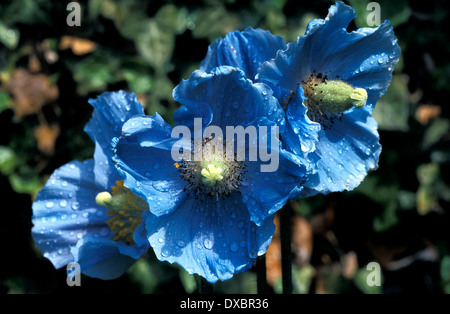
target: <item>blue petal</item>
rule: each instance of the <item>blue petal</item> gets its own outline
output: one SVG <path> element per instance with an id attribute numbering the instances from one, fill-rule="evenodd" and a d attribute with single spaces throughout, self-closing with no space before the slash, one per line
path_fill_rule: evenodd
<path id="1" fill-rule="evenodd" d="M 123 243 L 118 243 L 111 241 L 112 231 L 106 223 L 109 218 L 106 214 L 107 209 L 96 204 L 95 198 L 98 193 L 110 189 L 106 187 L 99 186 L 95 179 L 93 171 L 94 162 L 92 159 L 84 162 L 73 161 L 61 167 L 54 172 L 37 196 L 36 200 L 33 204 L 33 223 L 32 234 L 37 246 L 56 268 L 62 267 L 73 261 L 78 262 L 71 252 L 74 247 L 79 246 L 81 251 L 85 248 L 79 244 L 87 241 L 96 243 L 99 248 L 103 245 L 116 247 L 117 251 L 121 254 L 136 258 L 146 251 L 149 245 L 142 247 L 143 240 L 139 240 L 140 246 L 128 246 Z M 105 259 L 102 255 L 101 250 L 97 250 L 99 259 Z"/>
<path id="2" fill-rule="evenodd" d="M 243 202 L 247 205 L 251 220 L 258 225 L 262 225 L 266 219 L 284 206 L 288 199 L 292 198 L 300 189 L 306 178 L 306 169 L 295 155 L 283 150 L 279 150 L 279 162 L 277 170 L 272 172 L 265 172 L 261 171 L 261 161 L 246 161 L 246 171 L 245 178 L 240 187 Z M 273 150 L 278 150 L 272 147 Z"/>
<path id="3" fill-rule="evenodd" d="M 37 196 L 36 200 L 33 204 L 33 216 L 32 220 L 34 225 L 32 231 L 37 247 L 43 251 L 44 256 L 49 258 L 57 269 L 74 260 L 68 249 L 89 232 L 94 232 L 103 238 L 109 237 L 109 229 L 106 223 L 106 208 L 98 207 L 95 201 L 95 197 L 102 189 L 96 185 L 92 171 L 94 163 L 93 159 L 82 163 L 74 161 L 61 167 L 54 172 Z"/>
<path id="4" fill-rule="evenodd" d="M 200 69 L 208 72 L 216 67 L 226 65 L 232 66 L 238 68 L 243 71 L 248 78 L 254 80 L 258 70 L 262 63 L 276 57 L 277 50 L 282 50 L 286 48 L 286 44 L 284 40 L 281 36 L 272 35 L 269 31 L 265 31 L 260 29 L 254 29 L 249 27 L 244 32 L 236 31 L 228 33 L 225 37 L 217 40 L 208 48 L 208 52 L 205 58 L 200 65 Z"/>
<path id="5" fill-rule="evenodd" d="M 71 250 L 72 253 L 75 257 L 80 266 L 81 272 L 86 275 L 94 278 L 98 278 L 104 280 L 110 280 L 118 278 L 126 272 L 136 261 L 136 259 L 122 254 L 114 241 L 100 243 L 98 242 L 89 242 L 79 241 L 76 247 Z"/>
<path id="6" fill-rule="evenodd" d="M 373 107 L 380 96 L 384 94 L 390 82 L 393 69 L 399 58 L 400 50 L 391 25 L 388 20 L 376 28 L 362 28 L 354 32 L 348 33 L 346 29 L 351 20 L 356 16 L 354 10 L 340 1 L 330 7 L 328 17 L 324 20 L 313 20 L 304 36 L 300 36 L 296 42 L 290 43 L 285 51 L 281 51 L 274 60 L 263 64 L 257 78 L 269 84 L 277 93 L 277 97 L 283 97 L 295 91 L 296 85 L 313 73 L 322 73 L 333 79 L 338 78 L 346 81 L 356 87 L 365 88 L 369 95 L 368 107 Z"/>
<path id="7" fill-rule="evenodd" d="M 97 181 L 109 186 L 120 178 L 111 163 L 112 154 L 111 147 L 111 140 L 115 137 L 120 136 L 123 123 L 130 118 L 138 114 L 144 114 L 144 108 L 136 99 L 135 93 L 127 93 L 123 91 L 107 92 L 102 94 L 96 99 L 90 99 L 89 102 L 94 108 L 92 117 L 85 127 L 85 131 L 95 143 L 95 150 L 94 154 L 95 164 L 94 170 Z"/>
<path id="8" fill-rule="evenodd" d="M 297 89 L 288 106 L 286 112 L 286 126 L 285 131 L 282 135 L 283 146 L 288 148 L 292 152 L 307 159 L 308 154 L 315 151 L 319 138 L 319 132 L 321 129 L 321 125 L 310 120 L 307 114 L 307 107 L 302 104 L 306 99 L 301 85 L 298 85 Z M 308 162 L 304 162 L 305 166 L 309 164 Z"/>
<path id="9" fill-rule="evenodd" d="M 364 108 L 343 115 L 341 119 L 329 128 L 321 131 L 319 135 L 320 139 L 315 152 L 311 154 L 309 158 L 317 161 L 317 172 L 310 176 L 309 180 L 305 183 L 304 189 L 301 195 L 305 197 L 314 195 L 318 193 L 326 194 L 332 192 L 337 192 L 345 190 L 351 190 L 358 186 L 365 177 L 368 171 L 377 169 L 379 156 L 381 152 L 381 146 L 379 142 L 379 135 L 377 131 L 377 122 L 371 116 L 369 111 Z"/>
<path id="10" fill-rule="evenodd" d="M 251 267 L 256 257 L 265 253 L 274 232 L 273 216 L 270 216 L 260 228 L 250 221 L 246 207 L 240 199 L 239 195 L 235 193 L 218 202 L 212 201 L 203 202 L 190 198 L 183 202 L 177 210 L 170 214 L 158 217 L 150 215 L 146 222 L 146 227 L 150 244 L 153 248 L 157 256 L 161 260 L 179 264 L 190 273 L 197 273 L 211 282 L 230 279 L 234 274 L 245 271 Z"/>
<path id="11" fill-rule="evenodd" d="M 131 119 L 124 124 L 122 132 L 123 136 L 115 144 L 114 150 L 115 154 L 113 158 L 116 164 L 116 168 L 124 176 L 124 185 L 138 195 L 147 201 L 149 205 L 149 210 L 155 215 L 161 215 L 166 214 L 175 209 L 178 204 L 183 201 L 185 194 L 183 190 L 186 184 L 181 178 L 174 164 L 174 161 L 171 155 L 171 149 L 176 140 L 171 138 L 171 128 L 157 113 L 153 116 L 138 116 Z"/>
<path id="12" fill-rule="evenodd" d="M 199 70 L 195 71 L 188 80 L 183 80 L 174 90 L 173 95 L 174 99 L 183 105 L 188 109 L 181 109 L 175 115 L 177 125 L 181 124 L 188 125 L 189 115 L 193 118 L 200 118 L 204 119 L 203 126 L 210 125 L 214 125 L 219 127 L 225 132 L 227 126 L 248 125 L 260 117 L 265 117 L 269 120 L 273 121 L 280 125 L 284 125 L 284 113 L 277 101 L 272 95 L 272 91 L 264 84 L 259 83 L 255 84 L 245 78 L 243 72 L 231 67 L 225 66 L 212 69 L 210 73 Z"/>

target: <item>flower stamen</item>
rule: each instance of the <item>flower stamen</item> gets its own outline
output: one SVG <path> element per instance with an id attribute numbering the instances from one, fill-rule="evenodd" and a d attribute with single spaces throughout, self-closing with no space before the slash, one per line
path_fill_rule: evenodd
<path id="1" fill-rule="evenodd" d="M 213 138 L 207 138 L 202 141 L 201 152 L 195 152 L 201 156 L 201 160 L 196 162 L 193 158 L 194 152 L 186 150 L 183 151 L 183 160 L 174 164 L 183 180 L 188 181 L 185 190 L 187 194 L 193 194 L 196 199 L 204 200 L 213 197 L 217 200 L 229 196 L 232 192 L 237 190 L 244 179 L 245 167 L 244 163 L 236 160 L 236 156 L 231 160 L 227 159 L 225 155 L 226 150 L 226 146 L 221 139 L 217 139 L 219 142 L 211 140 Z"/>
<path id="2" fill-rule="evenodd" d="M 107 222 L 107 224 L 114 233 L 113 240 L 116 241 L 124 241 L 127 245 L 131 245 L 135 244 L 133 237 L 134 232 L 138 226 L 142 223 L 142 213 L 146 210 L 148 210 L 148 205 L 144 200 L 123 186 L 123 180 L 116 181 L 116 186 L 112 186 L 112 194 L 106 191 L 98 193 L 95 200 L 98 205 L 108 208 L 107 215 L 112 216 Z"/>

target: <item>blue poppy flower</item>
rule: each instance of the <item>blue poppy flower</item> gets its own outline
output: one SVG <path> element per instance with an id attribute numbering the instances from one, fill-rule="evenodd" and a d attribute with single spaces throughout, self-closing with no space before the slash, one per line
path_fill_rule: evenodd
<path id="1" fill-rule="evenodd" d="M 142 221 L 148 211 L 148 204 L 123 186 L 122 180 L 112 162 L 111 139 L 119 135 L 124 121 L 137 114 L 143 114 L 143 106 L 136 101 L 136 95 L 121 91 L 104 93 L 95 100 L 88 101 L 94 108 L 92 117 L 84 129 L 95 143 L 95 157 L 84 162 L 73 161 L 55 170 L 41 190 L 33 204 L 33 223 L 32 234 L 36 245 L 57 269 L 73 262 L 79 263 L 81 272 L 89 276 L 104 279 L 113 279 L 123 274 L 149 247 Z"/>
<path id="2" fill-rule="evenodd" d="M 261 159 L 253 160 L 246 158 L 241 160 L 232 155 L 228 160 L 220 145 L 238 142 L 235 137 L 223 131 L 223 138 L 217 135 L 207 136 L 203 132 L 213 125 L 225 131 L 227 126 L 257 127 L 264 126 L 282 126 L 284 113 L 266 85 L 253 83 L 244 77 L 243 72 L 231 67 L 218 67 L 208 73 L 200 70 L 194 72 L 188 80 L 184 80 L 174 90 L 173 97 L 184 106 L 176 112 L 177 128 L 172 129 L 159 115 L 134 117 L 124 124 L 121 138 L 116 141 L 114 158 L 118 170 L 123 173 L 125 186 L 148 201 L 150 213 L 145 224 L 149 241 L 159 259 L 180 265 L 190 273 L 196 273 L 204 277 L 210 282 L 229 279 L 235 274 L 249 269 L 257 256 L 264 254 L 271 240 L 274 230 L 274 213 L 281 208 L 291 195 L 298 190 L 305 174 L 305 168 L 296 161 L 295 155 L 279 150 L 279 142 L 274 143 L 266 139 L 270 132 L 260 128 L 259 138 L 266 140 L 269 150 L 279 155 L 278 171 L 264 172 L 260 169 L 264 163 Z M 172 138 L 172 132 L 181 128 L 187 132 L 187 145 L 178 146 L 180 139 L 176 137 Z M 201 118 L 201 136 L 195 136 L 195 118 Z M 172 152 L 180 153 L 180 161 L 174 161 Z M 249 149 L 252 144 L 247 140 L 244 148 Z M 197 151 L 200 158 L 194 158 Z M 194 135 L 189 131 L 194 128 Z"/>
<path id="3" fill-rule="evenodd" d="M 275 95 L 286 110 L 286 132 L 281 136 L 286 148 L 299 155 L 303 155 L 316 165 L 316 171 L 310 177 L 306 183 L 301 195 L 306 196 L 352 189 L 359 185 L 369 171 L 377 168 L 381 147 L 376 123 L 371 114 L 377 101 L 386 91 L 392 76 L 392 72 L 400 54 L 400 50 L 392 27 L 388 21 L 375 28 L 361 28 L 352 32 L 347 32 L 347 26 L 356 15 L 353 9 L 340 1 L 329 8 L 327 19 L 315 19 L 308 25 L 305 35 L 299 37 L 297 41 L 288 44 L 287 49 L 278 52 L 276 58 L 263 63 L 256 78 L 272 87 Z M 311 135 L 317 132 L 319 136 L 311 141 Z"/>

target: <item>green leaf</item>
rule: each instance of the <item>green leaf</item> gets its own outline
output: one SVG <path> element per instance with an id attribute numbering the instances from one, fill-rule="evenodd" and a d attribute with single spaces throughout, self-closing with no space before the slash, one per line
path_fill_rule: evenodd
<path id="1" fill-rule="evenodd" d="M 400 131 L 408 131 L 409 105 L 408 97 L 409 95 L 407 85 L 407 78 L 402 75 L 394 75 L 390 85 L 386 93 L 377 103 L 373 112 L 373 116 L 378 123 L 381 130 Z"/>
<path id="2" fill-rule="evenodd" d="M 8 28 L 5 24 L 0 21 L 0 43 L 3 43 L 8 49 L 13 50 L 17 47 L 19 40 L 20 35 L 18 30 L 12 28 Z"/>
<path id="3" fill-rule="evenodd" d="M 376 2 L 380 7 L 380 20 L 381 24 L 384 20 L 389 20 L 391 24 L 395 27 L 401 24 L 406 22 L 409 18 L 411 14 L 411 10 L 409 7 L 407 0 L 399 0 L 394 2 L 386 0 L 379 0 Z M 349 4 L 354 8 L 358 16 L 355 18 L 355 22 L 358 27 L 368 27 L 367 19 L 369 14 L 373 12 L 373 10 L 368 10 L 367 5 L 373 0 L 348 0 Z"/>
<path id="4" fill-rule="evenodd" d="M 371 272 L 365 267 L 358 269 L 355 274 L 354 282 L 357 287 L 364 293 L 369 294 L 381 294 L 382 292 L 382 286 L 369 286 L 367 283 L 367 279 Z M 383 282 L 382 279 L 381 277 L 381 282 Z M 382 275 L 381 272 L 380 275 Z"/>
<path id="5" fill-rule="evenodd" d="M 0 91 L 0 113 L 4 110 L 10 108 L 10 98 L 8 93 L 6 92 Z"/>
<path id="6" fill-rule="evenodd" d="M 293 280 L 294 292 L 296 293 L 303 294 L 307 294 L 310 288 L 311 283 L 314 276 L 316 272 L 315 271 L 314 267 L 308 264 L 301 267 L 293 266 Z"/>
<path id="7" fill-rule="evenodd" d="M 236 25 L 239 25 L 239 19 L 237 15 L 233 13 L 227 12 L 223 6 L 217 6 L 215 7 L 208 7 L 200 10 L 194 15 L 195 21 L 195 27 L 193 30 L 193 36 L 196 38 L 208 38 L 210 42 L 214 42 L 217 38 L 225 36 L 229 32 L 236 30 Z"/>
<path id="8" fill-rule="evenodd" d="M 9 180 L 12 187 L 15 192 L 20 193 L 24 193 L 32 195 L 35 195 L 41 188 L 42 187 L 39 179 L 36 175 L 26 176 L 22 176 L 15 173 L 13 173 L 9 175 Z"/>
<path id="9" fill-rule="evenodd" d="M 97 91 L 101 91 L 105 90 L 108 84 L 116 82 L 119 79 L 116 77 L 117 71 L 120 67 L 120 62 L 119 58 L 106 51 L 98 49 L 96 51 L 83 59 L 79 62 L 71 65 L 74 79 L 78 85 L 77 89 L 80 94 L 84 95 L 90 92 Z"/>
<path id="10" fill-rule="evenodd" d="M 198 287 L 195 277 L 195 276 L 190 274 L 186 271 L 180 267 L 180 279 L 187 294 L 188 293 L 192 293 L 196 291 Z"/>
<path id="11" fill-rule="evenodd" d="M 424 134 L 423 140 L 422 143 L 424 149 L 428 149 L 429 148 L 440 141 L 444 135 L 448 134 L 450 130 L 450 121 L 447 119 L 442 118 L 438 118 L 428 127 Z"/>
<path id="12" fill-rule="evenodd" d="M 4 146 L 0 146 L 0 172 L 5 175 L 9 175 L 13 170 L 17 163 L 17 159 L 15 154 L 13 150 L 11 148 Z"/>
<path id="13" fill-rule="evenodd" d="M 144 259 L 138 259 L 136 263 L 126 272 L 130 277 L 131 281 L 137 284 L 141 287 L 141 292 L 145 294 L 150 294 L 155 293 L 158 283 L 157 279 L 154 274 L 148 262 Z"/>

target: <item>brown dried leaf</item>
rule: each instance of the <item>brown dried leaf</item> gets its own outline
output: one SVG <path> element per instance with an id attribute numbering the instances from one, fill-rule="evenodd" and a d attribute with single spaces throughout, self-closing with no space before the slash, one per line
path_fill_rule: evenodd
<path id="1" fill-rule="evenodd" d="M 43 124 L 36 128 L 34 132 L 34 136 L 37 142 L 38 148 L 40 151 L 47 155 L 51 155 L 54 153 L 54 149 L 57 137 L 59 136 L 60 132 L 59 126 L 55 124 L 49 125 Z"/>
<path id="2" fill-rule="evenodd" d="M 33 74 L 23 69 L 16 69 L 14 72 L 9 82 L 6 87 L 7 91 L 12 94 L 12 109 L 14 110 L 16 118 L 21 118 L 27 115 L 36 114 L 46 104 L 57 99 L 59 95 L 59 92 L 57 86 L 51 84 L 48 76 L 41 74 Z"/>
<path id="3" fill-rule="evenodd" d="M 313 233 L 312 228 L 309 222 L 305 218 L 296 215 L 292 217 L 292 244 L 293 250 L 295 254 L 295 260 L 300 266 L 309 262 L 312 253 L 313 245 Z"/>
<path id="4" fill-rule="evenodd" d="M 63 36 L 60 43 L 59 48 L 61 50 L 71 49 L 74 54 L 79 55 L 90 53 L 96 49 L 96 44 L 93 42 L 89 40 L 81 38 L 70 36 Z"/>
<path id="5" fill-rule="evenodd" d="M 275 217 L 274 221 L 276 228 L 271 242 L 266 252 L 266 268 L 267 282 L 272 286 L 280 279 L 282 274 L 281 269 L 281 246 L 279 234 L 279 218 L 278 213 Z"/>
<path id="6" fill-rule="evenodd" d="M 416 116 L 417 121 L 418 121 L 422 124 L 426 125 L 427 124 L 433 119 L 440 115 L 441 111 L 441 107 L 434 105 L 427 105 L 423 104 L 425 105 L 420 105 L 416 110 L 415 116 Z"/>

